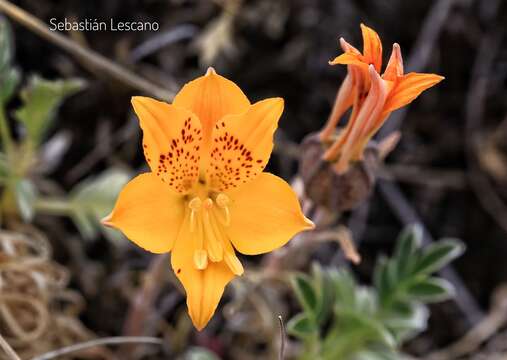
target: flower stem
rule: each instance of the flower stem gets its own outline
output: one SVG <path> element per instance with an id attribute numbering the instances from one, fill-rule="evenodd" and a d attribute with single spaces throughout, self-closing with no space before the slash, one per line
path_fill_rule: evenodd
<path id="1" fill-rule="evenodd" d="M 12 137 L 10 131 L 9 124 L 8 126 L 7 120 L 4 109 L 0 107 L 0 139 L 1 139 L 4 146 L 4 151 L 7 153 L 12 149 L 13 143 Z"/>
<path id="2" fill-rule="evenodd" d="M 69 214 L 72 210 L 72 204 L 67 201 L 63 199 L 51 198 L 38 198 L 35 203 L 34 206 L 37 211 L 43 212 L 47 214 L 58 215 L 65 215 Z"/>

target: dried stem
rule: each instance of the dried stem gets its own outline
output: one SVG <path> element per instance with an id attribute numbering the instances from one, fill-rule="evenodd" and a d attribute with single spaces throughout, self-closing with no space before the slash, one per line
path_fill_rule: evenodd
<path id="1" fill-rule="evenodd" d="M 107 74 L 116 80 L 130 87 L 134 88 L 161 99 L 166 100 L 170 100 L 174 97 L 174 93 L 156 85 L 124 68 L 92 50 L 84 48 L 76 42 L 56 32 L 51 31 L 44 22 L 18 7 L 5 0 L 0 0 L 0 12 L 4 12 L 8 16 L 44 39 L 56 45 L 69 53 L 77 59 L 84 67 L 97 70 Z"/>
<path id="2" fill-rule="evenodd" d="M 286 336 L 285 331 L 285 327 L 284 325 L 282 316 L 279 315 L 278 317 L 280 329 L 280 345 L 279 360 L 283 360 L 284 359 L 285 347 Z"/>
<path id="3" fill-rule="evenodd" d="M 93 347 L 101 346 L 106 345 L 112 345 L 132 343 L 138 343 L 158 345 L 162 345 L 163 341 L 160 339 L 152 337 L 110 337 L 106 338 L 98 339 L 76 344 L 43 354 L 35 357 L 31 360 L 48 360 L 57 358 L 64 355 L 77 352 Z"/>
<path id="4" fill-rule="evenodd" d="M 2 349 L 7 355 L 9 360 L 22 360 L 7 342 L 1 334 L 0 335 L 0 346 Z"/>

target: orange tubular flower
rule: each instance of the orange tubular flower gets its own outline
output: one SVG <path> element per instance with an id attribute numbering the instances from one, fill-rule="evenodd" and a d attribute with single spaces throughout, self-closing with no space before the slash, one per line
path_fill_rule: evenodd
<path id="1" fill-rule="evenodd" d="M 358 50 L 341 38 L 340 43 L 344 53 L 329 63 L 333 65 L 340 64 L 347 65 L 348 73 L 338 92 L 329 120 L 320 135 L 322 141 L 329 141 L 342 115 L 352 106 L 352 111 L 349 121 L 334 143 L 328 148 L 324 155 L 324 159 L 328 161 L 336 161 L 335 169 L 339 174 L 347 171 L 350 162 L 361 160 L 367 143 L 380 128 L 392 111 L 407 105 L 420 95 L 423 91 L 433 86 L 445 78 L 435 74 L 412 73 L 404 74 L 401 52 L 399 45 L 394 43 L 391 56 L 384 72 L 380 77 L 382 62 L 382 46 L 378 34 L 370 28 L 361 24 L 364 45 L 363 54 Z"/>
<path id="2" fill-rule="evenodd" d="M 195 327 L 200 330 L 206 325 L 214 313 L 225 287 L 234 276 L 243 274 L 244 270 L 235 251 L 249 255 L 262 254 L 283 246 L 298 232 L 313 228 L 314 224 L 303 215 L 297 197 L 289 185 L 279 177 L 263 172 L 273 148 L 273 136 L 284 107 L 283 98 L 271 98 L 251 104 L 239 87 L 210 68 L 207 73 L 184 86 L 171 104 L 144 97 L 133 97 L 132 103 L 143 131 L 143 148 L 151 172 L 142 174 L 130 181 L 122 191 L 111 214 L 103 220 L 104 224 L 118 229 L 139 246 L 153 253 L 172 252 L 171 262 L 174 272 L 185 288 L 189 313 Z"/>

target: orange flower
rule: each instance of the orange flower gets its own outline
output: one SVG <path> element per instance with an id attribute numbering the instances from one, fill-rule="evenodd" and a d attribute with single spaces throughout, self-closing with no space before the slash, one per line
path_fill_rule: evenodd
<path id="1" fill-rule="evenodd" d="M 243 274 L 244 269 L 235 252 L 251 255 L 266 253 L 282 246 L 298 232 L 313 228 L 313 223 L 303 215 L 295 193 L 284 180 L 264 171 L 273 147 L 273 136 L 284 107 L 282 98 L 271 98 L 252 104 L 234 83 L 217 74 L 210 68 L 206 74 L 185 85 L 171 104 L 144 97 L 133 97 L 132 103 L 143 131 L 143 148 L 151 172 L 139 175 L 124 187 L 111 214 L 103 220 L 104 224 L 117 228 L 136 244 L 153 253 L 172 252 L 171 262 L 174 272 L 185 288 L 189 313 L 195 327 L 200 330 L 208 323 L 216 308 L 226 285 L 234 276 Z"/>
<path id="2" fill-rule="evenodd" d="M 333 65 L 340 64 L 347 65 L 348 73 L 339 90 L 329 120 L 320 135 L 322 141 L 329 141 L 342 115 L 352 106 L 352 113 L 346 126 L 333 144 L 329 147 L 324 155 L 324 159 L 328 161 L 336 161 L 335 169 L 339 173 L 345 172 L 351 162 L 361 160 L 367 143 L 380 128 L 392 111 L 409 104 L 425 90 L 433 86 L 445 78 L 435 74 L 412 73 L 404 74 L 401 52 L 399 45 L 394 43 L 391 56 L 384 72 L 380 77 L 382 65 L 382 46 L 378 34 L 370 28 L 361 24 L 362 35 L 364 44 L 363 53 L 358 50 L 341 38 L 340 43 L 344 53 L 329 63 Z"/>

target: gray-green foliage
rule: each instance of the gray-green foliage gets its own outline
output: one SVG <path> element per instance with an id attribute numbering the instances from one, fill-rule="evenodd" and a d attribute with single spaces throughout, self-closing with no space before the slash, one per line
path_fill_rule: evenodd
<path id="1" fill-rule="evenodd" d="M 423 247 L 421 230 L 417 225 L 404 230 L 398 239 L 394 253 L 391 258 L 383 257 L 378 260 L 374 273 L 373 286 L 360 286 L 348 270 L 324 269 L 317 265 L 313 266 L 312 275 L 298 274 L 293 277 L 293 288 L 303 311 L 290 320 L 287 326 L 289 333 L 303 341 L 304 349 L 301 359 L 310 359 L 334 360 L 399 359 L 398 349 L 403 342 L 415 336 L 426 328 L 428 313 L 427 303 L 440 301 L 450 298 L 454 293 L 454 287 L 444 279 L 431 275 L 462 254 L 464 247 L 460 241 L 452 239 L 443 240 Z"/>
<path id="2" fill-rule="evenodd" d="M 2 189 L 1 212 L 16 212 L 24 221 L 31 221 L 36 212 L 48 213 L 69 216 L 73 221 L 84 238 L 93 238 L 101 231 L 111 239 L 120 236 L 118 232 L 110 231 L 99 225 L 99 220 L 110 212 L 118 193 L 131 176 L 128 172 L 117 169 L 110 169 L 97 176 L 88 178 L 75 186 L 68 196 L 54 198 L 42 195 L 38 191 L 31 169 L 37 164 L 39 147 L 43 143 L 46 132 L 54 122 L 60 105 L 69 97 L 81 91 L 85 86 L 84 80 L 76 79 L 46 80 L 37 75 L 30 76 L 18 92 L 22 104 L 11 113 L 18 133 L 18 139 L 14 141 L 10 129 L 5 107 L 20 85 L 21 73 L 13 64 L 14 45 L 11 29 L 6 19 L 0 16 L 0 132 L 2 143 L 0 154 L 0 185 Z"/>
<path id="3" fill-rule="evenodd" d="M 51 124 L 54 118 L 56 111 L 64 99 L 83 89 L 85 84 L 81 79 L 58 80 L 52 81 L 46 80 L 34 74 L 28 81 L 28 85 L 21 91 L 21 98 L 24 104 L 14 112 L 16 119 L 23 124 L 26 132 L 26 138 L 38 145 L 42 139 L 46 130 Z"/>

